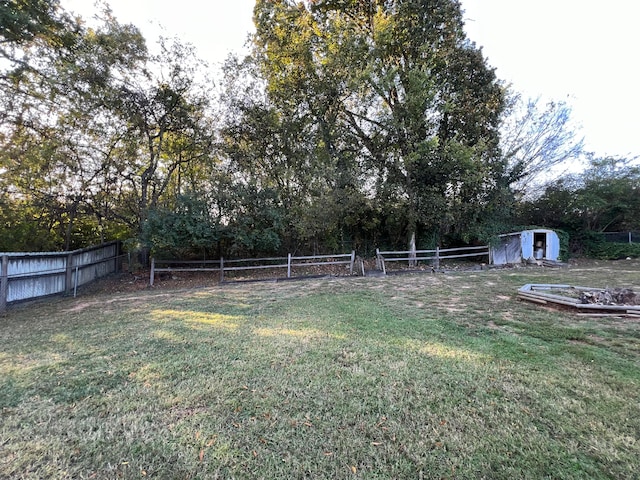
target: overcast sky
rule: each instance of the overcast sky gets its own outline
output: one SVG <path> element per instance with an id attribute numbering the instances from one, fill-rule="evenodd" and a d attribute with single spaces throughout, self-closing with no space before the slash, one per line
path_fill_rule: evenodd
<path id="1" fill-rule="evenodd" d="M 468 37 L 481 47 L 491 66 L 495 67 L 498 77 L 526 96 L 568 101 L 573 107 L 573 116 L 586 140 L 587 149 L 601 155 L 640 156 L 640 69 L 636 60 L 640 43 L 640 29 L 636 26 L 640 12 L 640 3 L 636 0 L 609 0 L 605 3 L 574 0 L 462 0 Z M 201 57 L 213 64 L 222 62 L 230 51 L 241 52 L 248 33 L 253 28 L 252 19 L 253 0 L 109 0 L 114 13 L 120 21 L 135 23 L 151 44 L 161 34 L 178 37 L 195 45 Z M 62 0 L 63 6 L 88 18 L 95 11 L 90 0 Z"/>

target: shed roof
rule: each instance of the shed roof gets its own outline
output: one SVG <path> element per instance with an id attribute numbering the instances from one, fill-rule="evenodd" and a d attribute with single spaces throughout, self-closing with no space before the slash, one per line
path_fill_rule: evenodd
<path id="1" fill-rule="evenodd" d="M 504 237 L 511 236 L 520 235 L 524 232 L 545 233 L 555 233 L 555 231 L 550 229 L 545 229 L 542 228 L 538 229 L 528 229 L 504 234 L 500 234 L 499 237 Z"/>

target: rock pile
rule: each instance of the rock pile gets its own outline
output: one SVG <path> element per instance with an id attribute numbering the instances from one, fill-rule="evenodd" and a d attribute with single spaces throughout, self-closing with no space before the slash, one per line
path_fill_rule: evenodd
<path id="1" fill-rule="evenodd" d="M 617 288 L 598 291 L 583 291 L 580 295 L 580 304 L 615 305 L 636 305 L 640 304 L 640 295 L 636 294 L 632 289 L 624 288 Z"/>

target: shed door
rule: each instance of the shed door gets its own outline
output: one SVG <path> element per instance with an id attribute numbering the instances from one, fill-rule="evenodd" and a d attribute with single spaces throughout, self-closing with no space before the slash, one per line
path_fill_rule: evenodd
<path id="1" fill-rule="evenodd" d="M 555 232 L 550 232 L 547 236 L 547 251 L 546 249 L 547 254 L 546 258 L 553 261 L 558 261 L 560 254 L 560 245 L 559 238 Z"/>
<path id="2" fill-rule="evenodd" d="M 522 258 L 526 260 L 533 257 L 534 253 L 534 232 L 530 231 L 523 231 L 521 235 L 521 240 Z"/>

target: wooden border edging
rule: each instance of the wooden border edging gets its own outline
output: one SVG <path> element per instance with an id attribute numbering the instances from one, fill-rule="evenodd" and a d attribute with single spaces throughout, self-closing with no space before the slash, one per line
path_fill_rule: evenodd
<path id="1" fill-rule="evenodd" d="M 548 305 L 553 304 L 571 307 L 579 311 L 583 312 L 582 315 L 588 315 L 590 310 L 594 314 L 609 316 L 625 316 L 636 317 L 640 316 L 640 305 L 636 306 L 632 305 L 604 305 L 600 304 L 580 303 L 577 299 L 560 295 L 542 292 L 548 290 L 562 290 L 591 291 L 600 291 L 605 289 L 600 288 L 565 285 L 561 284 L 527 284 L 518 289 L 517 295 L 519 299 L 535 303 Z"/>

